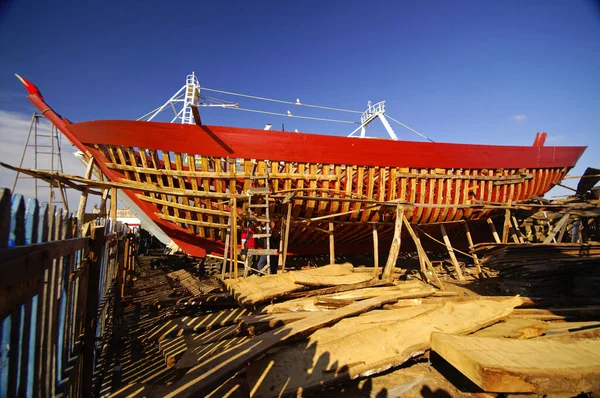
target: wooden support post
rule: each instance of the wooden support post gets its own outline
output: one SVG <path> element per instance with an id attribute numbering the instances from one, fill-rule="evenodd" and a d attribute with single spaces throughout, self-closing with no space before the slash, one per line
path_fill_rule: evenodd
<path id="1" fill-rule="evenodd" d="M 417 231 L 414 230 L 407 219 L 404 217 L 404 224 L 415 244 L 419 256 L 419 260 L 421 265 L 421 271 L 428 282 L 430 281 L 427 275 L 425 265 L 429 268 L 440 290 L 445 290 L 437 274 L 422 245 L 419 237 Z"/>
<path id="2" fill-rule="evenodd" d="M 330 264 L 335 264 L 335 257 L 334 236 L 334 226 L 333 222 L 329 222 L 329 242 L 330 260 Z"/>
<path id="3" fill-rule="evenodd" d="M 116 223 L 117 215 L 117 189 L 113 187 L 112 189 L 111 187 L 111 197 L 110 206 L 111 204 L 110 213 L 110 217 L 112 224 L 113 228 Z"/>
<path id="4" fill-rule="evenodd" d="M 519 243 L 525 243 L 525 241 L 524 236 L 519 227 L 519 225 L 515 216 L 512 216 L 512 220 L 513 226 L 517 235 Z"/>
<path id="5" fill-rule="evenodd" d="M 77 217 L 79 224 L 79 228 L 83 227 L 83 222 L 88 195 L 89 191 L 89 187 L 85 187 L 81 193 L 79 205 L 76 217 Z M 94 163 L 94 159 L 95 158 L 91 157 L 88 162 L 85 175 L 85 179 L 91 179 Z M 62 193 L 62 187 L 61 190 Z"/>
<path id="6" fill-rule="evenodd" d="M 549 233 L 548 235 L 542 243 L 547 244 L 552 243 L 558 233 L 564 228 L 565 228 L 568 223 L 570 217 L 570 213 L 566 213 L 555 225 Z"/>
<path id="7" fill-rule="evenodd" d="M 279 232 L 279 238 L 280 236 L 279 242 L 278 253 L 279 251 L 278 262 L 278 268 L 282 269 L 283 267 L 283 237 L 283 233 L 285 226 L 285 221 L 282 217 Z"/>
<path id="8" fill-rule="evenodd" d="M 462 273 L 462 271 L 456 257 L 452 246 L 443 224 L 440 224 L 441 232 L 449 255 L 452 262 L 454 266 L 459 280 L 461 281 L 465 281 L 465 279 Z"/>
<path id="9" fill-rule="evenodd" d="M 238 247 L 237 243 L 238 241 L 237 234 L 238 236 L 237 219 L 237 199 L 232 197 L 233 209 L 233 213 L 234 217 L 233 217 L 231 246 L 232 248 L 232 257 L 233 277 L 238 279 L 238 250 L 237 252 Z"/>
<path id="10" fill-rule="evenodd" d="M 288 247 L 288 243 L 290 227 L 290 222 L 292 210 L 292 202 L 289 202 L 288 205 L 286 221 L 285 226 L 285 234 L 283 237 L 283 256 L 282 269 L 282 273 L 285 272 L 285 268 L 286 264 Z"/>
<path id="11" fill-rule="evenodd" d="M 511 210 L 507 209 L 505 210 L 505 214 L 502 232 L 502 243 L 508 243 L 508 240 L 510 232 L 511 227 L 510 218 L 510 211 Z"/>
<path id="12" fill-rule="evenodd" d="M 235 215 L 233 211 L 233 206 L 230 200 L 230 212 L 229 221 L 226 232 L 225 244 L 224 249 L 222 266 L 221 273 L 221 279 L 224 280 L 226 276 L 227 269 L 229 262 L 230 243 L 232 230 L 232 221 Z"/>
<path id="13" fill-rule="evenodd" d="M 496 243 L 501 243 L 501 241 L 499 237 L 493 222 L 491 218 L 489 218 L 488 217 L 487 222 L 493 235 L 494 239 Z"/>
<path id="14" fill-rule="evenodd" d="M 379 270 L 379 259 L 378 238 L 378 234 L 377 225 L 373 224 L 372 229 L 373 236 L 374 252 L 374 278 L 378 278 Z"/>
<path id="15" fill-rule="evenodd" d="M 464 223 L 467 240 L 470 247 L 474 246 L 474 245 L 468 224 L 467 220 L 463 220 Z M 480 264 L 479 260 L 476 254 L 472 253 L 473 258 L 475 267 L 476 268 L 477 276 L 480 277 L 483 275 Z"/>
<path id="16" fill-rule="evenodd" d="M 396 211 L 396 215 L 395 224 L 394 235 L 387 261 L 385 267 L 383 271 L 382 279 L 386 280 L 391 278 L 392 272 L 396 264 L 401 243 L 401 230 L 403 222 L 404 214 L 403 207 L 397 204 Z"/>

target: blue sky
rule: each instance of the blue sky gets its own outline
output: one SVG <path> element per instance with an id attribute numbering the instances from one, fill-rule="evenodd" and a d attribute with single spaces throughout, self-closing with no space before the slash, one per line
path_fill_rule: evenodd
<path id="1" fill-rule="evenodd" d="M 203 86 L 242 93 L 364 111 L 367 101 L 386 100 L 388 114 L 437 141 L 518 145 L 532 145 L 537 130 L 549 132 L 548 145 L 585 145 L 589 147 L 573 175 L 588 166 L 600 167 L 600 7 L 593 1 L 354 1 L 184 1 L 180 2 L 154 1 L 13 1 L 4 2 L 0 12 L 0 109 L 7 114 L 19 113 L 29 118 L 33 109 L 13 73 L 19 73 L 39 86 L 47 101 L 59 112 L 73 121 L 96 119 L 135 119 L 164 102 L 183 84 L 186 75 L 194 70 Z M 262 128 L 266 123 L 302 131 L 346 135 L 353 129 L 350 125 L 308 121 L 217 109 L 202 109 L 203 123 Z M 292 107 L 212 94 L 245 107 L 284 113 Z M 315 112 L 302 108 L 290 110 L 297 114 L 357 120 L 354 114 Z M 394 125 L 400 139 L 421 140 L 415 134 Z M 371 135 L 386 136 L 382 127 L 375 125 Z"/>

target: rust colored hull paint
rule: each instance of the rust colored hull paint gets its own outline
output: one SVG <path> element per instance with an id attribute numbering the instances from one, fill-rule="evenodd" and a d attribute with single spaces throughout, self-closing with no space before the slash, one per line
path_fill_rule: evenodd
<path id="1" fill-rule="evenodd" d="M 204 126 L 132 121 L 94 121 L 72 124 L 54 112 L 39 95 L 31 94 L 28 98 L 83 152 L 94 157 L 103 173 L 114 182 L 151 183 L 165 188 L 184 189 L 224 194 L 245 192 L 253 184 L 251 176 L 268 175 L 270 188 L 273 194 L 294 191 L 305 198 L 292 199 L 295 219 L 315 217 L 352 210 L 362 210 L 335 219 L 344 222 L 362 221 L 361 224 L 336 224 L 336 252 L 372 251 L 372 223 L 378 223 L 380 247 L 385 250 L 393 235 L 393 214 L 384 209 L 365 209 L 369 202 L 351 202 L 334 199 L 357 198 L 380 202 L 396 200 L 443 207 L 406 209 L 405 215 L 414 225 L 465 220 L 475 221 L 490 215 L 490 210 L 461 209 L 451 206 L 470 203 L 475 200 L 505 203 L 541 196 L 561 180 L 582 154 L 586 147 L 543 147 L 543 137 L 538 136 L 532 147 L 477 145 L 363 139 L 215 126 Z M 169 236 L 188 254 L 202 256 L 209 252 L 222 253 L 229 208 L 222 200 L 123 191 Z M 304 224 L 294 223 L 290 232 L 290 252 L 300 254 L 328 253 L 327 221 Z M 271 204 L 271 215 L 285 216 L 287 208 Z M 435 226 L 427 225 L 423 227 L 435 234 Z"/>

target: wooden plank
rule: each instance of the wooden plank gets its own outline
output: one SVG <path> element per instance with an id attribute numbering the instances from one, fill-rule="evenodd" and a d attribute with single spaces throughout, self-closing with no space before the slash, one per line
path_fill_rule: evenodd
<path id="1" fill-rule="evenodd" d="M 328 275 L 324 276 L 312 275 L 300 272 L 296 273 L 292 273 L 294 283 L 305 286 L 316 287 L 320 287 L 344 285 L 354 284 L 366 282 L 372 280 L 373 276 L 366 273 L 355 273 L 343 275 L 329 276 Z"/>
<path id="2" fill-rule="evenodd" d="M 139 194 L 135 194 L 140 200 L 164 206 L 171 207 L 187 211 L 188 213 L 191 212 L 203 214 L 208 214 L 215 215 L 223 217 L 230 216 L 229 212 L 218 210 L 211 209 L 207 208 L 203 208 L 196 206 L 186 205 L 163 200 L 150 197 Z M 192 220 L 192 219 L 189 215 L 187 219 Z"/>
<path id="3" fill-rule="evenodd" d="M 186 375 L 172 385 L 172 390 L 163 396 L 167 398 L 189 396 L 194 394 L 198 395 L 216 383 L 225 379 L 232 373 L 246 365 L 250 361 L 275 346 L 291 339 L 308 334 L 319 328 L 335 323 L 345 318 L 363 313 L 386 304 L 395 302 L 399 293 L 370 299 L 335 310 L 319 314 L 293 322 L 283 327 L 263 334 L 232 348 L 223 351 L 213 356 L 202 363 L 190 369 Z"/>
<path id="4" fill-rule="evenodd" d="M 577 394 L 584 391 L 597 391 L 600 387 L 600 339 L 568 340 L 539 339 L 523 340 L 468 337 L 434 333 L 432 337 L 432 349 L 485 391 L 508 393 L 530 393 L 545 394 L 568 393 Z"/>
<path id="5" fill-rule="evenodd" d="M 318 295 L 307 297 L 302 297 L 295 299 L 271 304 L 263 308 L 263 313 L 274 314 L 279 314 L 328 311 L 333 309 L 342 307 L 363 300 L 388 295 L 395 292 L 403 292 L 399 300 L 416 299 L 431 296 L 436 292 L 433 287 L 424 285 L 418 281 L 413 281 L 416 283 L 408 282 L 397 285 L 364 288 L 351 290 L 329 294 Z"/>
<path id="6" fill-rule="evenodd" d="M 19 194 L 15 194 L 12 198 L 10 212 L 10 223 L 8 239 L 8 247 L 11 247 L 24 245 L 25 241 L 25 204 L 23 196 Z"/>
<path id="7" fill-rule="evenodd" d="M 187 219 L 174 216 L 171 216 L 160 213 L 156 213 L 156 216 L 161 219 L 167 220 L 178 224 L 185 225 L 196 225 L 201 227 L 215 229 L 213 228 L 225 229 L 227 228 L 227 224 L 200 221 L 192 220 L 187 220 Z"/>
<path id="8" fill-rule="evenodd" d="M 0 249 L 8 247 L 8 237 L 10 229 L 10 216 L 11 194 L 10 190 L 3 187 L 0 191 Z"/>
<path id="9" fill-rule="evenodd" d="M 486 338 L 502 338 L 527 339 L 540 336 L 546 332 L 548 325 L 546 322 L 533 319 L 508 318 L 508 319 L 475 332 L 472 336 Z"/>
<path id="10" fill-rule="evenodd" d="M 330 327 L 317 330 L 305 341 L 270 354 L 251 364 L 248 370 L 248 382 L 251 389 L 255 391 L 254 398 L 272 396 L 274 390 L 280 396 L 294 396 L 338 382 L 376 374 L 400 365 L 409 359 L 428 350 L 432 333 L 441 330 L 448 333 L 468 333 L 496 322 L 510 314 L 511 309 L 520 302 L 518 298 L 497 302 L 482 300 L 480 304 L 470 303 L 437 305 L 411 308 L 407 311 L 397 310 L 368 313 L 357 317 L 345 319 Z"/>
<path id="11" fill-rule="evenodd" d="M 376 278 L 379 276 L 379 257 L 378 236 L 378 229 L 377 225 L 373 225 L 372 228 L 373 241 L 374 249 L 374 264 L 373 277 Z"/>
<path id="12" fill-rule="evenodd" d="M 464 281 L 465 279 L 463 275 L 462 271 L 456 257 L 454 253 L 454 250 L 452 246 L 443 224 L 440 224 L 440 227 L 441 231 L 448 253 L 455 268 L 458 278 L 460 281 Z"/>
<path id="13" fill-rule="evenodd" d="M 241 179 L 249 176 L 249 174 L 241 173 L 229 173 L 216 171 L 214 172 L 197 171 L 158 169 L 143 167 L 137 167 L 126 165 L 122 165 L 115 163 L 106 163 L 106 166 L 111 169 L 125 171 L 137 171 L 141 173 L 149 174 L 153 175 L 170 176 L 190 177 L 199 178 L 224 179 L 237 178 Z M 276 172 L 270 172 L 268 177 L 279 179 L 292 179 L 305 178 L 306 174 L 286 172 L 284 173 Z M 317 175 L 313 179 L 320 181 L 333 181 L 337 180 L 337 177 L 332 175 Z M 267 176 L 264 174 L 258 174 L 259 177 Z"/>
<path id="14" fill-rule="evenodd" d="M 404 214 L 402 206 L 399 205 L 396 207 L 394 235 L 392 243 L 386 264 L 383 271 L 382 278 L 383 280 L 391 278 L 392 272 L 395 267 L 401 243 L 401 229 L 402 227 Z"/>

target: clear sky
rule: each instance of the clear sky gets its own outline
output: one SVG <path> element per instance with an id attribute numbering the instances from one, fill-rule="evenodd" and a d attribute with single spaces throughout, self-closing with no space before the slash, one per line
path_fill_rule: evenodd
<path id="1" fill-rule="evenodd" d="M 22 127 L 33 111 L 24 90 L 13 74 L 18 73 L 35 83 L 53 108 L 74 122 L 95 119 L 134 119 L 163 103 L 184 83 L 185 76 L 193 70 L 205 87 L 295 101 L 364 111 L 367 101 L 386 100 L 388 114 L 437 141 L 518 145 L 532 145 L 536 131 L 548 131 L 547 145 L 588 145 L 588 150 L 572 174 L 581 173 L 587 166 L 600 167 L 600 8 L 597 2 L 580 0 L 506 1 L 183 1 L 16 1 L 0 2 L 0 136 L 8 144 L 0 154 L 6 159 L 25 138 L 26 131 L 17 132 L 15 121 Z M 245 113 L 220 109 L 202 109 L 203 123 L 261 128 L 267 123 L 290 130 L 346 135 L 354 126 Z M 356 121 L 357 114 L 312 112 L 308 109 L 211 94 L 249 108 Z M 393 126 L 401 139 L 422 139 L 397 125 Z M 386 136 L 382 127 L 376 124 L 370 134 Z M 0 169 L 0 183 L 6 186 L 7 172 Z"/>

